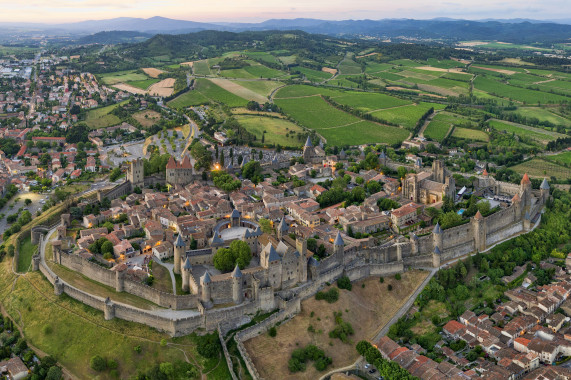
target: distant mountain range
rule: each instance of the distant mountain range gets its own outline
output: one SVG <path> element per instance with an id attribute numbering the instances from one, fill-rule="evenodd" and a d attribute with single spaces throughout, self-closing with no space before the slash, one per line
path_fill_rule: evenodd
<path id="1" fill-rule="evenodd" d="M 273 19 L 258 23 L 206 23 L 172 19 L 161 17 L 153 17 L 148 19 L 136 18 L 117 18 L 105 20 L 95 20 L 61 24 L 0 23 L 0 35 L 32 35 L 41 33 L 52 36 L 57 35 L 66 35 L 76 39 L 84 36 L 107 31 L 126 31 L 142 33 L 138 37 L 160 34 L 181 34 L 207 30 L 232 31 L 301 30 L 305 32 L 339 36 L 368 36 L 384 38 L 438 39 L 450 41 L 483 39 L 517 43 L 558 42 L 571 38 L 571 20 L 561 20 L 547 21 L 520 19 L 487 20 L 473 21 L 442 18 L 429 20 L 397 19 L 369 20 L 347 20 L 335 21 L 305 18 L 289 19 Z M 103 39 L 100 43 L 113 43 L 103 41 L 111 36 L 100 35 Z M 97 43 L 97 37 L 92 41 Z"/>

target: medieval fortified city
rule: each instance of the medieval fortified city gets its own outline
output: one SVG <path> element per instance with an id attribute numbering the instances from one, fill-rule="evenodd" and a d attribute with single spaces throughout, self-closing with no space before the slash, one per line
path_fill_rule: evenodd
<path id="1" fill-rule="evenodd" d="M 178 0 L 116 4 L 97 0 L 8 4 L 0 15 L 0 379 L 253 380 L 434 380 L 438 379 L 571 380 L 571 17 L 555 0 L 535 4 L 533 13 L 521 5 L 451 3 L 407 0 L 398 5 L 371 1 L 289 4 L 278 0 L 253 7 L 222 0 L 213 4 L 190 5 Z"/>

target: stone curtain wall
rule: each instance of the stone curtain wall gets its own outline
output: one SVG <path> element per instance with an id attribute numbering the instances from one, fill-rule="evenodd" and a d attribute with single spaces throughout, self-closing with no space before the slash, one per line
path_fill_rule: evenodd
<path id="1" fill-rule="evenodd" d="M 261 334 L 265 333 L 273 326 L 291 318 L 301 311 L 300 297 L 289 301 L 279 300 L 279 304 L 283 307 L 281 311 L 272 315 L 263 321 L 253 326 L 243 330 L 235 334 L 234 338 L 237 343 L 238 349 L 253 379 L 256 380 L 262 379 L 259 374 L 243 343 L 244 342 Z"/>
<path id="2" fill-rule="evenodd" d="M 191 309 L 195 308 L 198 301 L 197 295 L 176 295 L 160 291 L 144 284 L 125 279 L 118 279 L 115 272 L 104 268 L 96 264 L 77 255 L 60 252 L 58 263 L 103 284 L 117 289 L 118 281 L 122 282 L 124 291 L 142 298 L 154 303 L 160 306 L 177 310 L 184 309 Z"/>

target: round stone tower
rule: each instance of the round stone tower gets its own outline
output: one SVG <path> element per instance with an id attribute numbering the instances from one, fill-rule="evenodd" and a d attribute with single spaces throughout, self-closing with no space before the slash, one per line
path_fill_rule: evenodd
<path id="1" fill-rule="evenodd" d="M 233 302 L 237 304 L 241 303 L 243 299 L 243 276 L 241 270 L 237 264 L 231 276 L 232 280 L 232 286 Z"/>
<path id="2" fill-rule="evenodd" d="M 181 236 L 181 234 L 179 234 L 175 242 L 174 249 L 174 266 L 173 270 L 175 274 L 181 274 L 181 260 L 184 255 L 186 247 L 186 246 Z"/>

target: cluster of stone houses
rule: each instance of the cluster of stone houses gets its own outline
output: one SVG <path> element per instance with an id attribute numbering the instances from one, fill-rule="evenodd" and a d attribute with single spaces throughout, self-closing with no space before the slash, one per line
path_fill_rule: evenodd
<path id="1" fill-rule="evenodd" d="M 571 276 L 563 272 L 559 272 L 555 283 L 538 287 L 533 291 L 521 286 L 505 292 L 510 301 L 498 305 L 492 315 L 477 315 L 469 310 L 465 312 L 456 320 L 449 321 L 443 328 L 443 333 L 451 340 L 463 339 L 470 347 L 480 346 L 490 358 L 496 359 L 498 366 L 508 371 L 507 379 L 519 379 L 542 364 L 551 365 L 560 357 L 571 356 L 571 332 L 568 326 L 569 318 L 563 314 L 555 312 L 568 298 L 571 293 Z M 459 359 L 450 348 L 443 348 L 443 353 L 454 362 L 462 366 L 468 365 L 466 358 Z M 544 266 L 552 265 L 545 262 Z"/>

